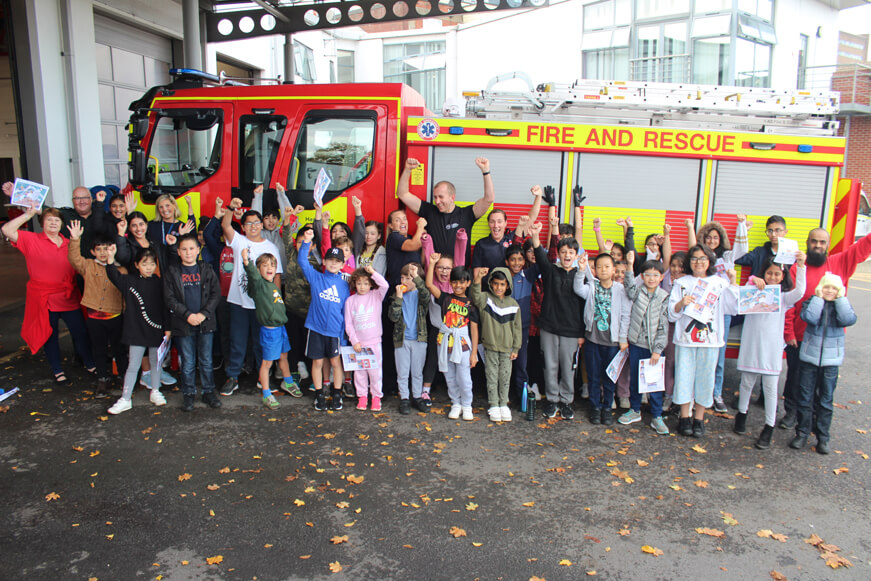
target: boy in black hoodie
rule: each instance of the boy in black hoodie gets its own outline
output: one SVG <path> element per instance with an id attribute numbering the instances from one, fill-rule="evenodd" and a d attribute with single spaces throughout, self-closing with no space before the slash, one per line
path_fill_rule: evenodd
<path id="1" fill-rule="evenodd" d="M 555 417 L 558 408 L 562 419 L 574 419 L 572 405 L 574 397 L 574 364 L 576 355 L 584 342 L 585 327 L 582 315 L 585 301 L 573 293 L 573 283 L 578 269 L 572 266 L 578 256 L 579 244 L 574 238 L 568 237 L 559 241 L 557 248 L 558 261 L 555 265 L 548 260 L 547 252 L 541 245 L 539 237 L 542 226 L 538 222 L 530 228 L 536 259 L 543 282 L 543 297 L 540 315 L 537 322 L 541 335 L 541 345 L 545 363 L 545 378 L 547 401 L 543 409 L 543 415 L 548 418 Z"/>

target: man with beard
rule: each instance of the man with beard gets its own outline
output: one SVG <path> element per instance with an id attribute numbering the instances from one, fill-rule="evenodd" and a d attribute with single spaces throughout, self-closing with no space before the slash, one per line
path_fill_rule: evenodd
<path id="1" fill-rule="evenodd" d="M 798 391 L 799 349 L 807 325 L 800 316 L 805 301 L 813 295 L 822 276 L 828 272 L 838 275 L 845 282 L 851 277 L 859 263 L 865 261 L 871 253 L 871 233 L 841 252 L 833 255 L 828 255 L 830 236 L 824 228 L 817 228 L 810 231 L 807 238 L 806 281 L 806 291 L 800 300 L 787 312 L 784 333 L 788 370 L 784 390 L 784 406 L 786 414 L 779 423 L 779 428 L 790 429 L 796 427 L 796 418 Z M 796 280 L 796 266 L 792 265 L 791 270 L 792 280 Z"/>

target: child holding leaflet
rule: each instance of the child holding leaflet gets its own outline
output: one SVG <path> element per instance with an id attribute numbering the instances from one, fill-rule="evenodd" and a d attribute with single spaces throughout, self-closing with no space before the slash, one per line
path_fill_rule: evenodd
<path id="1" fill-rule="evenodd" d="M 350 343 L 358 354 L 365 348 L 371 349 L 378 361 L 382 362 L 382 303 L 389 289 L 387 281 L 370 264 L 365 267 L 356 269 L 351 276 L 350 286 L 355 289 L 356 294 L 350 296 L 345 303 L 344 310 L 345 327 Z M 366 410 L 370 393 L 374 407 L 380 407 L 380 401 L 383 396 L 382 385 L 382 369 L 380 365 L 374 369 L 354 370 L 354 381 L 358 400 L 357 410 Z"/>

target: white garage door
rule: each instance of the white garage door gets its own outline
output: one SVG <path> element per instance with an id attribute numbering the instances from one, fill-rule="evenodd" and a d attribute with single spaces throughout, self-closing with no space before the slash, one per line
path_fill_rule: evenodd
<path id="1" fill-rule="evenodd" d="M 123 188 L 128 181 L 127 162 L 127 134 L 125 127 L 130 115 L 128 108 L 129 104 L 140 97 L 149 87 L 168 83 L 170 79 L 168 72 L 173 60 L 171 40 L 133 27 L 99 14 L 94 14 L 103 153 L 106 184 L 113 184 Z"/>

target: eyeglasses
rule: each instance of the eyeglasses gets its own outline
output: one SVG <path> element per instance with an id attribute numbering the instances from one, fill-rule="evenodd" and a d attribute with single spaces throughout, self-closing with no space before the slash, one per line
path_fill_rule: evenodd
<path id="1" fill-rule="evenodd" d="M 443 271 L 450 271 L 451 269 L 451 267 L 436 267 L 436 270 Z"/>
<path id="2" fill-rule="evenodd" d="M 782 228 L 778 228 L 774 229 L 767 229 L 765 233 L 769 235 L 774 234 L 782 234 L 786 232 L 786 230 Z"/>
<path id="3" fill-rule="evenodd" d="M 690 260 L 691 263 L 696 263 L 709 262 L 709 261 L 708 257 L 704 256 L 699 256 L 701 257 L 691 257 Z"/>
<path id="4" fill-rule="evenodd" d="M 243 224 L 246 226 L 253 226 L 260 225 L 263 223 L 260 221 L 250 221 Z"/>

